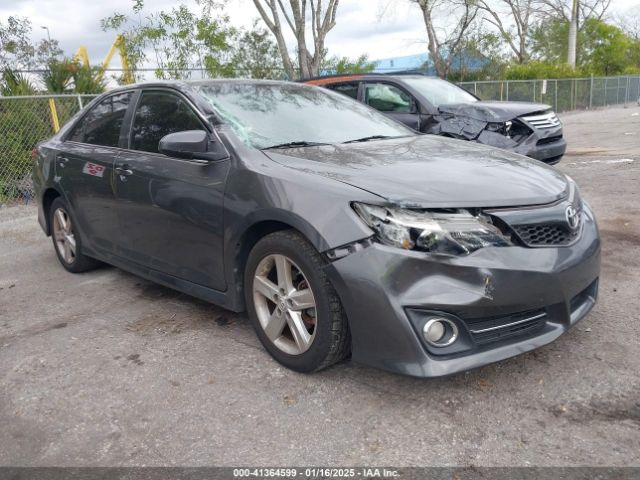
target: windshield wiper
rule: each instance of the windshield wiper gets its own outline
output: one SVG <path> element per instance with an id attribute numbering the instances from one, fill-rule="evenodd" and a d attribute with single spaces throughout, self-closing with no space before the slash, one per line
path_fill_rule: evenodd
<path id="1" fill-rule="evenodd" d="M 350 140 L 344 142 L 342 142 L 346 144 L 351 143 L 364 142 L 372 140 L 385 139 L 392 138 L 392 137 L 384 135 L 371 135 L 373 136 L 369 136 L 356 139 Z"/>
<path id="2" fill-rule="evenodd" d="M 317 146 L 328 145 L 327 143 L 312 142 L 304 141 L 294 141 L 270 146 L 263 148 L 263 150 L 272 149 L 277 149 L 305 147 Z"/>

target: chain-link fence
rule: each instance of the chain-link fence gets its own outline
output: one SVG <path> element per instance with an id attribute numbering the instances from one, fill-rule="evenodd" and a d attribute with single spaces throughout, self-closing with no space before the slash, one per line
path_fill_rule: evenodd
<path id="1" fill-rule="evenodd" d="M 640 102 L 640 75 L 633 76 L 577 78 L 573 79 L 529 80 L 481 81 L 471 82 L 462 82 L 457 84 L 484 100 L 517 101 L 537 102 L 550 105 L 557 112 L 627 104 Z"/>
<path id="2" fill-rule="evenodd" d="M 19 201 L 28 202 L 33 194 L 33 190 L 31 178 L 32 164 L 32 150 L 38 142 L 51 136 L 69 119 L 94 97 L 90 95 L 58 95 L 52 96 L 39 95 L 29 96 L 0 97 L 0 203 L 7 203 Z"/>
<path id="3" fill-rule="evenodd" d="M 31 177 L 33 148 L 38 142 L 51 136 L 62 125 L 92 99 L 93 95 L 38 95 L 28 96 L 0 97 L 0 203 L 23 201 L 28 202 L 33 195 Z M 547 80 L 519 80 L 463 82 L 461 86 L 484 100 L 527 101 L 549 104 L 558 112 L 640 102 L 640 76 L 623 76 L 618 77 Z"/>

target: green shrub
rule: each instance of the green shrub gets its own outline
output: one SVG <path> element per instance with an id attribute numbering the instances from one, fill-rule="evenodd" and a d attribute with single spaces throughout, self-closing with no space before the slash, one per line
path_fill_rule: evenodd
<path id="1" fill-rule="evenodd" d="M 505 71 L 504 78 L 508 80 L 520 80 L 549 79 L 576 78 L 589 76 L 588 72 L 578 68 L 575 69 L 566 64 L 560 64 L 537 61 L 532 61 L 525 64 L 513 64 L 508 66 Z"/>

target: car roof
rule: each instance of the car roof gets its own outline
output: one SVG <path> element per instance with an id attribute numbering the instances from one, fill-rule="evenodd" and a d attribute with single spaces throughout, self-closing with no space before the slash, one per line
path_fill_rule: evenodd
<path id="1" fill-rule="evenodd" d="M 407 78 L 427 78 L 434 79 L 439 78 L 434 76 L 427 76 L 422 74 L 409 72 L 407 73 L 385 74 L 381 73 L 344 74 L 340 75 L 332 75 L 310 78 L 312 79 L 303 80 L 302 83 L 321 86 L 336 83 L 350 82 L 355 81 L 388 79 L 393 80 L 401 80 Z"/>
<path id="2" fill-rule="evenodd" d="M 85 106 L 88 108 L 100 102 L 105 97 L 122 92 L 134 90 L 160 88 L 171 88 L 177 90 L 188 97 L 203 114 L 217 116 L 217 113 L 213 110 L 211 105 L 193 88 L 210 85 L 232 84 L 243 85 L 277 85 L 293 87 L 300 89 L 305 89 L 314 88 L 313 86 L 295 82 L 276 80 L 238 79 L 222 78 L 224 79 L 188 80 L 157 80 L 124 85 L 109 90 L 99 95 Z"/>
<path id="3" fill-rule="evenodd" d="M 195 86 L 202 86 L 220 84 L 234 84 L 279 85 L 291 85 L 291 82 L 276 80 L 237 79 L 224 78 L 224 79 L 189 80 L 157 80 L 124 85 L 109 90 L 105 93 L 111 93 L 125 90 L 160 87 L 169 87 L 181 90 L 189 89 Z"/>

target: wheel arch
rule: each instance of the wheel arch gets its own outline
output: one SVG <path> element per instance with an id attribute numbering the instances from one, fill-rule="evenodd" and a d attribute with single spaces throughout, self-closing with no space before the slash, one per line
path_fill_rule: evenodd
<path id="1" fill-rule="evenodd" d="M 244 304 L 244 272 L 249 254 L 259 240 L 272 233 L 284 230 L 295 230 L 307 240 L 321 253 L 330 248 L 326 241 L 315 228 L 302 218 L 292 213 L 274 209 L 272 212 L 251 215 L 243 222 L 243 226 L 227 245 L 227 251 L 232 252 L 226 258 L 227 282 L 234 287 L 236 299 L 246 308 Z"/>
<path id="2" fill-rule="evenodd" d="M 51 236 L 50 213 L 50 209 L 52 204 L 55 199 L 60 197 L 63 198 L 62 194 L 56 189 L 52 187 L 48 187 L 43 193 L 42 198 L 42 207 L 44 216 L 45 228 L 45 232 L 47 236 Z"/>

